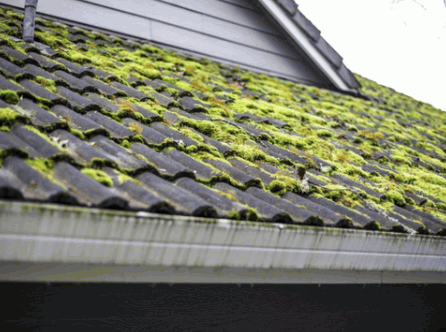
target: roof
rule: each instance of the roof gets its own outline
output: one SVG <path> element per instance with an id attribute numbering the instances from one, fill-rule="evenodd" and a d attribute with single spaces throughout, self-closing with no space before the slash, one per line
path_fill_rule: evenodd
<path id="1" fill-rule="evenodd" d="M 336 51 L 321 35 L 320 31 L 303 13 L 299 11 L 297 3 L 293 0 L 261 0 L 260 2 L 264 7 L 292 38 L 307 54 L 332 82 L 336 87 L 342 91 L 355 93 L 360 86 L 360 84 L 354 75 L 345 65 L 342 58 Z M 275 6 L 274 1 L 279 5 Z"/>
<path id="2" fill-rule="evenodd" d="M 2 9 L 0 65 L 1 147 L 0 191 L 1 199 L 134 211 L 145 211 L 168 215 L 182 215 L 273 223 L 373 230 L 378 231 L 445 235 L 446 181 L 444 164 L 446 147 L 446 114 L 440 110 L 358 76 L 365 99 L 298 84 L 165 50 L 150 44 L 129 40 L 42 19 L 36 21 L 36 43 L 27 44 L 18 39 L 22 15 L 10 9 Z"/>

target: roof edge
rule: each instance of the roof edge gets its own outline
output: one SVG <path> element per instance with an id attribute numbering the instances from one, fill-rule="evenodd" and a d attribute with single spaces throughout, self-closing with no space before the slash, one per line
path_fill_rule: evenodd
<path id="1" fill-rule="evenodd" d="M 141 269 L 147 272 L 156 267 L 170 271 L 180 267 L 186 270 L 183 282 L 202 282 L 203 278 L 208 278 L 209 282 L 231 282 L 226 278 L 217 278 L 223 269 L 242 272 L 235 280 L 243 281 L 244 272 L 248 273 L 246 281 L 269 279 L 279 282 L 286 280 L 305 280 L 304 275 L 314 273 L 314 279 L 320 284 L 326 276 L 335 275 L 340 271 L 346 275 L 345 283 L 351 283 L 353 276 L 357 275 L 355 282 L 362 283 L 366 281 L 381 283 L 385 275 L 396 283 L 415 282 L 423 273 L 435 282 L 446 283 L 446 242 L 444 238 L 433 236 L 413 235 L 346 229 L 230 221 L 222 219 L 209 219 L 160 215 L 143 212 L 137 213 L 53 205 L 1 201 L 0 206 L 1 219 L 0 228 L 0 258 L 3 262 L 4 273 L 0 273 L 2 280 L 18 280 L 19 274 L 7 270 L 10 263 L 37 268 L 43 264 L 55 264 L 55 268 L 81 268 L 76 274 L 79 280 L 97 280 L 110 273 L 122 273 L 113 268 L 121 267 L 131 275 Z M 204 271 L 200 278 L 193 279 L 188 271 L 195 269 Z M 82 267 L 87 265 L 93 268 L 90 272 Z M 144 280 L 154 282 L 149 274 Z M 27 280 L 21 269 L 15 269 Z M 180 280 L 181 273 L 174 280 Z M 400 280 L 397 275 L 404 275 Z"/>
<path id="2" fill-rule="evenodd" d="M 343 63 L 342 58 L 326 41 L 320 34 L 320 32 L 303 14 L 298 11 L 297 6 L 293 0 L 259 0 L 259 2 L 266 10 L 303 50 L 317 66 L 339 90 L 355 94 L 360 85 L 354 76 Z"/>

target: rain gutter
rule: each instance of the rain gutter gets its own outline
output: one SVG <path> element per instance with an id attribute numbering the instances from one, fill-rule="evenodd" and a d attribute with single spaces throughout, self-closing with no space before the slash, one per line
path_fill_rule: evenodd
<path id="1" fill-rule="evenodd" d="M 139 213 L 53 205 L 0 201 L 0 281 L 39 281 L 108 282 L 269 283 L 446 283 L 446 241 L 443 237 L 318 227 L 259 223 L 160 215 L 143 212 Z"/>
<path id="2" fill-rule="evenodd" d="M 303 50 L 318 67 L 330 80 L 338 89 L 356 94 L 357 91 L 349 88 L 342 79 L 332 67 L 329 62 L 316 48 L 309 40 L 303 31 L 299 29 L 289 16 L 281 9 L 280 5 L 273 0 L 259 0 L 259 1 L 267 11 L 282 27 L 290 36 Z"/>

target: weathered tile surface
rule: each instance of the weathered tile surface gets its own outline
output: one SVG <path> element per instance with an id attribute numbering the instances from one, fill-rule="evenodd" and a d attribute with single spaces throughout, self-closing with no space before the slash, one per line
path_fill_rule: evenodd
<path id="1" fill-rule="evenodd" d="M 0 86 L 0 198 L 151 212 L 278 223 L 307 224 L 323 227 L 345 227 L 378 231 L 446 235 L 446 116 L 444 112 L 358 76 L 349 79 L 361 82 L 361 99 L 257 74 L 205 60 L 186 56 L 151 45 L 104 35 L 95 39 L 84 29 L 47 22 L 36 30 L 36 43 L 25 44 L 1 31 Z M 318 31 L 289 1 L 280 1 L 281 5 L 320 49 L 338 71 L 344 70 L 342 60 L 320 36 Z M 10 21 L 10 10 L 0 9 L 1 20 Z"/>

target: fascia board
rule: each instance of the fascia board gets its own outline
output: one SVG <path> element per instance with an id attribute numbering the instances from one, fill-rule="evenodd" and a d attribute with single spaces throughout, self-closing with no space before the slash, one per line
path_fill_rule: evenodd
<path id="1" fill-rule="evenodd" d="M 300 30 L 292 20 L 280 7 L 274 0 L 258 0 L 263 6 L 302 49 L 318 67 L 332 82 L 338 89 L 355 93 L 356 91 L 348 87 L 342 79 L 332 67 L 328 61 L 316 48 L 309 40 L 303 31 Z"/>
<path id="2" fill-rule="evenodd" d="M 150 214 L 12 202 L 0 202 L 0 257 L 4 265 L 0 269 L 0 280 L 17 280 L 17 273 L 12 275 L 1 271 L 13 264 L 30 264 L 35 267 L 53 264 L 59 266 L 89 266 L 96 269 L 111 267 L 136 267 L 140 268 L 159 267 L 167 271 L 181 267 L 188 270 L 198 268 L 219 271 L 223 268 L 236 269 L 251 273 L 249 280 L 255 279 L 257 271 L 266 278 L 277 275 L 280 271 L 286 271 L 282 277 L 286 279 L 295 278 L 304 271 L 321 275 L 345 273 L 358 277 L 358 273 L 363 273 L 366 279 L 373 275 L 378 275 L 376 280 L 382 280 L 382 275 L 404 275 L 407 280 L 425 272 L 431 279 L 444 283 L 446 274 L 446 240 L 441 237 L 304 226 L 270 225 L 255 223 Z M 87 273 L 82 275 L 84 268 L 76 273 L 78 281 L 93 277 Z M 207 272 L 210 281 L 216 275 Z M 349 278 L 344 278 L 345 282 L 349 284 Z"/>

